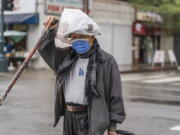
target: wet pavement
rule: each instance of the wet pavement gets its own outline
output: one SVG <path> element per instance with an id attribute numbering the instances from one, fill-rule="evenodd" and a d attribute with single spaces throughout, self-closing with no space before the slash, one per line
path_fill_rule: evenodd
<path id="1" fill-rule="evenodd" d="M 180 135 L 180 131 L 174 131 L 169 129 L 175 126 L 180 125 L 180 79 L 179 77 L 180 73 L 176 72 L 156 72 L 152 73 L 148 73 L 130 74 L 122 75 L 123 84 L 125 101 L 126 106 L 127 118 L 120 128 L 121 128 L 133 131 L 138 135 Z"/>
<path id="2" fill-rule="evenodd" d="M 127 116 L 123 124 L 118 124 L 118 129 L 128 130 L 136 133 L 136 135 L 180 135 L 180 131 L 170 130 L 170 128 L 180 125 L 180 73 L 173 71 L 165 72 L 142 73 L 130 74 L 123 74 L 121 75 L 123 83 L 123 93 L 125 101 L 126 112 Z M 22 76 L 18 81 L 10 94 L 7 98 L 4 103 L 0 108 L 0 135 L 62 135 L 62 129 L 63 117 L 57 127 L 53 129 L 54 111 L 54 92 L 55 76 L 53 72 L 49 70 L 25 70 Z M 0 93 L 6 88 L 12 77 L 14 73 L 13 72 L 6 74 L 0 72 Z"/>

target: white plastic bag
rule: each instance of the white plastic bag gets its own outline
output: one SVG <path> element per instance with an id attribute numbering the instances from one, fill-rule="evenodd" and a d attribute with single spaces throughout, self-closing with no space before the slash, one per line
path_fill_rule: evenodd
<path id="1" fill-rule="evenodd" d="M 99 27 L 97 23 L 82 11 L 79 9 L 71 9 L 65 8 L 61 16 L 60 21 L 59 27 L 57 32 L 56 39 L 60 39 L 63 42 L 67 42 L 68 37 L 71 33 L 75 33 L 87 35 L 98 35 L 100 34 L 99 29 Z"/>

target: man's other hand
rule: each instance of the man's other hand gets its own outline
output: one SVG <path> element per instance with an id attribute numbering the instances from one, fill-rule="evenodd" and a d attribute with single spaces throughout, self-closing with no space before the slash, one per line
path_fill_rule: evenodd
<path id="1" fill-rule="evenodd" d="M 108 135 L 118 135 L 116 131 L 114 130 L 108 130 Z"/>

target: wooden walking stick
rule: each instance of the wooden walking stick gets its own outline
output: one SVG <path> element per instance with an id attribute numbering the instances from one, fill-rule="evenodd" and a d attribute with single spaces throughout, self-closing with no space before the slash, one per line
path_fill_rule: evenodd
<path id="1" fill-rule="evenodd" d="M 36 51 L 40 46 L 42 41 L 44 41 L 49 31 L 49 29 L 44 28 L 42 32 L 41 36 L 37 42 L 28 55 L 25 59 L 21 66 L 19 68 L 15 75 L 13 77 L 10 83 L 5 91 L 1 94 L 0 99 L 0 105 L 2 105 L 3 101 L 4 101 L 8 94 L 11 90 L 13 86 L 14 86 L 16 82 L 19 78 L 25 68 L 28 64 L 32 57 Z M 56 25 L 54 24 L 58 23 L 58 20 L 55 20 L 53 24 L 51 25 Z"/>

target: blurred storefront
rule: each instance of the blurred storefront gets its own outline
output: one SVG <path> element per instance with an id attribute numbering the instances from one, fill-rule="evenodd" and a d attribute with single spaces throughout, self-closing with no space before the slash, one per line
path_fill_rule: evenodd
<path id="1" fill-rule="evenodd" d="M 44 26 L 43 23 L 45 19 L 48 15 L 54 15 L 60 17 L 62 12 L 65 7 L 70 8 L 75 8 L 87 11 L 90 16 L 100 25 L 102 35 L 97 37 L 100 43 L 102 48 L 114 56 L 117 61 L 119 65 L 132 65 L 132 34 L 131 29 L 133 24 L 135 12 L 134 7 L 130 6 L 127 2 L 118 1 L 114 0 L 89 0 L 88 4 L 82 0 L 55 0 L 57 1 L 51 0 L 14 0 L 14 7 L 13 11 L 5 12 L 6 32 L 18 32 L 15 34 L 22 32 L 26 35 L 16 36 L 11 36 L 13 35 L 6 36 L 6 40 L 8 44 L 13 44 L 14 49 L 9 56 L 9 54 L 8 47 L 4 50 L 8 52 L 7 56 L 11 59 L 14 66 L 16 67 L 21 64 L 27 54 L 33 47 L 40 36 Z M 30 63 L 28 67 L 39 68 L 48 68 L 47 64 L 44 61 L 36 52 L 35 58 L 34 56 Z M 63 46 L 63 43 L 56 43 L 57 46 Z"/>
<path id="2" fill-rule="evenodd" d="M 21 35 L 10 35 L 5 37 L 7 42 L 12 41 L 14 45 L 14 49 L 11 54 L 11 59 L 14 66 L 20 65 L 29 51 L 33 48 L 36 42 L 40 36 L 42 31 L 44 27 L 43 23 L 45 19 L 48 15 L 54 15 L 60 17 L 62 12 L 65 7 L 70 8 L 77 8 L 83 10 L 88 7 L 88 14 L 100 25 L 101 31 L 101 35 L 97 37 L 100 44 L 103 49 L 114 56 L 121 70 L 133 70 L 134 65 L 142 65 L 146 64 L 151 65 L 155 51 L 158 50 L 165 50 L 163 51 L 173 50 L 173 37 L 171 34 L 167 34 L 167 31 L 162 28 L 162 20 L 160 16 L 156 14 L 147 12 L 136 12 L 135 8 L 131 6 L 126 2 L 114 0 L 89 0 L 88 6 L 83 0 L 18 0 L 14 0 L 14 10 L 12 11 L 5 12 L 6 33 L 18 33 Z M 37 52 L 30 62 L 29 67 L 38 68 L 49 68 L 47 65 Z M 56 46 L 64 46 L 64 44 L 56 41 Z M 169 61 L 168 57 L 165 57 L 167 62 Z M 24 35 L 20 34 L 24 33 Z M 167 53 L 164 55 L 168 55 Z M 129 69 L 126 67 L 130 67 Z"/>
<path id="3" fill-rule="evenodd" d="M 173 37 L 167 30 L 163 29 L 162 19 L 160 15 L 154 13 L 146 12 L 137 12 L 136 17 L 136 21 L 134 21 L 132 29 L 133 35 L 133 63 L 134 65 L 143 64 L 151 65 L 153 62 L 153 58 L 156 50 L 161 50 L 165 52 L 165 60 L 164 60 L 167 64 L 169 61 L 167 51 L 169 50 L 173 50 Z"/>
<path id="4" fill-rule="evenodd" d="M 4 52 L 5 54 L 8 58 L 11 65 L 11 61 L 14 67 L 18 67 L 24 60 L 26 55 L 28 52 L 28 47 L 27 40 L 29 40 L 29 35 L 27 34 L 29 31 L 29 26 L 34 26 L 38 25 L 39 21 L 39 15 L 36 10 L 36 0 L 14 0 L 14 7 L 12 11 L 5 11 L 5 30 L 4 34 L 5 38 L 5 45 Z M 10 45 L 10 43 L 12 47 L 11 52 L 9 48 L 9 51 L 8 49 Z"/>
<path id="5" fill-rule="evenodd" d="M 146 22 L 139 21 L 135 21 L 133 25 L 133 39 L 134 43 L 132 44 L 134 45 L 133 52 L 134 50 L 133 56 L 133 60 L 134 64 L 151 64 L 153 59 L 153 55 L 155 51 L 160 49 L 160 43 L 161 35 L 160 31 L 161 31 L 160 25 L 156 24 L 149 24 Z"/>

